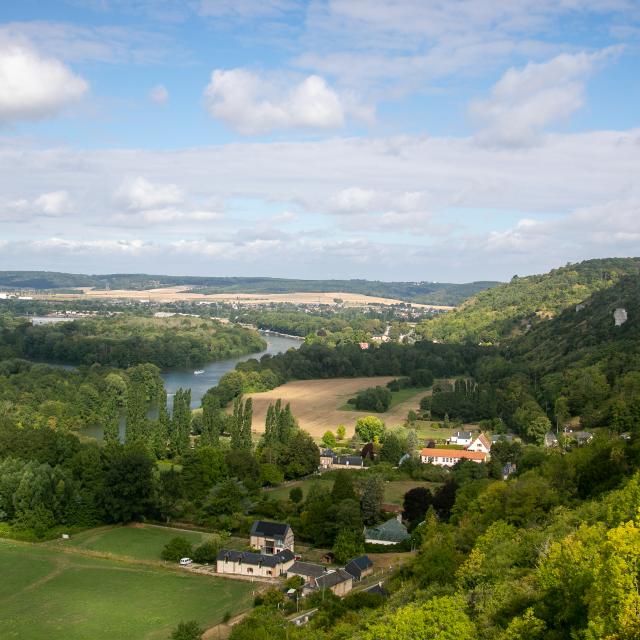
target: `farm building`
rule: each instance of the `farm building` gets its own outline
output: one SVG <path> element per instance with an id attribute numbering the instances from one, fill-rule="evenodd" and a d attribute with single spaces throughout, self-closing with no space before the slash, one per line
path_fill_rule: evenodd
<path id="1" fill-rule="evenodd" d="M 324 470 L 329 469 L 360 469 L 364 468 L 363 458 L 360 456 L 341 456 L 337 454 L 330 449 L 327 449 L 321 452 L 320 461 L 320 469 Z"/>
<path id="2" fill-rule="evenodd" d="M 354 580 L 358 581 L 369 575 L 373 572 L 373 563 L 366 554 L 352 559 L 345 565 L 345 570 L 353 576 Z"/>
<path id="3" fill-rule="evenodd" d="M 288 549 L 276 554 L 267 554 L 221 549 L 217 556 L 216 569 L 217 573 L 260 577 L 269 578 L 285 575 L 288 569 L 294 562 L 294 554 Z"/>

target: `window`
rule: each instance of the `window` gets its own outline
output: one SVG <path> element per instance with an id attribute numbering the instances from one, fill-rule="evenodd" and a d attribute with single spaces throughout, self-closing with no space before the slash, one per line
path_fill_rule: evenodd
<path id="1" fill-rule="evenodd" d="M 253 568 L 249 567 L 247 567 L 247 573 L 252 574 L 253 572 Z"/>

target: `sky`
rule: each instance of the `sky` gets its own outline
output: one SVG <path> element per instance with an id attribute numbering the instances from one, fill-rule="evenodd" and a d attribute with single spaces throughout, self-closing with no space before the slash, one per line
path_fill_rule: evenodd
<path id="1" fill-rule="evenodd" d="M 52 270 L 85 273 L 140 272 L 162 274 L 464 282 L 538 273 L 571 262 L 598 257 L 640 255 L 640 0 L 136 0 L 23 0 L 0 3 L 0 269 Z"/>

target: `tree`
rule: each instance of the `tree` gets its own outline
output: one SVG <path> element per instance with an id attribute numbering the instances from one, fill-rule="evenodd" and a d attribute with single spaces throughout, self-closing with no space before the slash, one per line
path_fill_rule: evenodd
<path id="1" fill-rule="evenodd" d="M 171 635 L 171 640 L 201 640 L 204 630 L 199 625 L 197 621 L 189 621 L 185 622 L 180 622 L 176 628 L 173 631 Z"/>
<path id="2" fill-rule="evenodd" d="M 322 442 L 325 447 L 330 448 L 334 448 L 337 443 L 336 438 L 332 431 L 328 430 L 324 434 L 322 438 Z"/>
<path id="3" fill-rule="evenodd" d="M 182 476 L 185 494 L 191 501 L 198 502 L 203 499 L 213 486 L 219 483 L 229 476 L 229 471 L 224 452 L 218 449 L 206 446 L 187 450 L 183 456 L 183 463 Z"/>
<path id="4" fill-rule="evenodd" d="M 356 495 L 353 484 L 352 476 L 352 472 L 345 470 L 338 470 L 336 473 L 331 494 L 332 501 L 336 504 L 343 500 L 347 499 L 356 500 Z"/>
<path id="5" fill-rule="evenodd" d="M 372 474 L 368 476 L 364 486 L 361 501 L 362 515 L 366 524 L 373 524 L 377 519 L 381 510 L 384 496 L 384 480 L 382 476 L 378 474 Z"/>
<path id="6" fill-rule="evenodd" d="M 382 420 L 374 416 L 367 416 L 358 419 L 356 422 L 355 431 L 360 439 L 365 442 L 373 442 L 375 437 L 380 438 L 384 432 L 384 424 Z"/>
<path id="7" fill-rule="evenodd" d="M 339 532 L 335 540 L 332 550 L 335 558 L 337 562 L 342 564 L 347 562 L 348 560 L 364 553 L 364 539 L 361 532 L 350 529 L 346 529 Z"/>
<path id="8" fill-rule="evenodd" d="M 137 380 L 133 380 L 129 388 L 127 396 L 125 436 L 125 442 L 128 444 L 146 444 L 147 440 L 147 405 L 145 388 L 143 383 Z"/>
<path id="9" fill-rule="evenodd" d="M 412 604 L 402 607 L 378 622 L 374 622 L 363 635 L 364 640 L 474 640 L 478 637 L 476 630 L 465 610 L 465 602 L 461 596 L 441 596 L 432 598 L 422 605 Z"/>
<path id="10" fill-rule="evenodd" d="M 291 489 L 289 493 L 289 500 L 295 504 L 299 504 L 303 498 L 303 491 L 301 487 L 297 486 Z"/>
<path id="11" fill-rule="evenodd" d="M 171 423 L 171 430 L 170 447 L 171 451 L 174 456 L 180 456 L 184 454 L 189 447 L 189 439 L 191 431 L 191 421 L 192 417 L 191 408 L 191 389 L 185 390 L 179 388 L 174 395 L 173 406 L 173 411 Z"/>
<path id="12" fill-rule="evenodd" d="M 157 402 L 158 406 L 158 418 L 152 429 L 151 448 L 157 459 L 163 459 L 167 453 L 167 446 L 170 436 L 170 420 L 167 408 L 167 394 L 163 387 L 159 390 Z"/>
<path id="13" fill-rule="evenodd" d="M 243 414 L 241 433 L 241 444 L 243 448 L 251 450 L 252 446 L 252 418 L 253 414 L 252 399 L 248 398 L 245 403 Z"/>
<path id="14" fill-rule="evenodd" d="M 263 486 L 276 486 L 280 484 L 284 481 L 284 473 L 277 465 L 270 463 L 264 463 L 260 465 L 260 481 Z"/>
<path id="15" fill-rule="evenodd" d="M 184 487 L 181 473 L 172 468 L 159 474 L 159 481 L 157 503 L 157 507 L 160 513 L 168 522 L 173 515 L 178 504 L 184 496 Z"/>
<path id="16" fill-rule="evenodd" d="M 279 466 L 284 470 L 286 478 L 292 479 L 308 475 L 316 471 L 319 465 L 320 459 L 320 452 L 314 440 L 309 434 L 301 430 L 297 430 L 294 434 L 283 447 L 279 457 Z"/>
<path id="17" fill-rule="evenodd" d="M 182 557 L 191 557 L 193 551 L 191 543 L 183 537 L 175 537 L 166 543 L 161 553 L 162 560 L 178 562 Z"/>
<path id="18" fill-rule="evenodd" d="M 403 515 L 405 519 L 411 523 L 416 523 L 423 520 L 427 511 L 433 502 L 433 497 L 430 490 L 425 487 L 415 487 L 405 493 L 403 501 Z"/>
<path id="19" fill-rule="evenodd" d="M 406 447 L 402 439 L 395 433 L 390 432 L 385 433 L 379 456 L 381 462 L 388 462 L 395 466 L 398 465 L 400 458 L 404 455 Z"/>
<path id="20" fill-rule="evenodd" d="M 207 564 L 216 562 L 217 554 L 224 545 L 229 536 L 229 534 L 225 532 L 221 533 L 213 533 L 201 544 L 193 550 L 193 561 L 200 564 Z"/>
<path id="21" fill-rule="evenodd" d="M 118 397 L 116 391 L 108 388 L 106 394 L 104 416 L 103 440 L 105 444 L 113 444 L 119 442 L 119 425 L 120 413 L 118 403 Z"/>
<path id="22" fill-rule="evenodd" d="M 146 514 L 150 507 L 152 502 L 154 462 L 143 449 L 135 446 L 114 446 L 109 449 L 104 478 L 104 485 L 102 498 L 105 511 L 109 519 L 114 522 L 128 522 Z"/>
<path id="23" fill-rule="evenodd" d="M 336 435 L 338 440 L 343 440 L 345 437 L 346 433 L 346 429 L 345 425 L 341 424 L 337 427 Z"/>
<path id="24" fill-rule="evenodd" d="M 219 438 L 223 431 L 223 413 L 220 405 L 219 398 L 210 394 L 205 394 L 202 401 L 202 432 L 200 440 L 202 445 L 217 447 L 219 443 Z"/>

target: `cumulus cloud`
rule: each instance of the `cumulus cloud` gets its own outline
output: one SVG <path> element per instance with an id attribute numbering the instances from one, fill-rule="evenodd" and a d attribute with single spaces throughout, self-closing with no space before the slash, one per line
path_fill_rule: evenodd
<path id="1" fill-rule="evenodd" d="M 88 83 L 58 60 L 41 56 L 36 50 L 23 46 L 5 44 L 0 49 L 0 123 L 27 120 L 37 120 L 55 115 L 68 105 L 80 99 L 88 90 Z"/>
<path id="2" fill-rule="evenodd" d="M 161 184 L 152 182 L 141 176 L 139 176 L 133 179 L 125 180 L 116 193 L 117 198 L 125 203 L 130 210 L 143 210 L 163 207 L 180 203 L 184 199 L 184 195 L 181 189 L 176 185 L 172 183 Z"/>
<path id="3" fill-rule="evenodd" d="M 149 93 L 149 97 L 151 101 L 155 103 L 160 105 L 164 104 L 168 101 L 169 97 L 169 93 L 165 86 L 160 84 L 152 88 Z"/>
<path id="4" fill-rule="evenodd" d="M 213 70 L 211 79 L 204 92 L 207 108 L 213 117 L 223 120 L 226 124 L 242 134 L 258 134 L 280 129 L 295 129 L 328 130 L 342 128 L 348 115 L 364 118 L 370 117 L 371 113 L 350 96 L 342 97 L 326 83 L 323 77 L 312 75 L 292 85 L 276 80 L 265 79 L 246 69 L 239 68 L 228 70 Z"/>
<path id="5" fill-rule="evenodd" d="M 510 68 L 494 86 L 488 99 L 475 101 L 470 107 L 470 115 L 484 125 L 478 136 L 481 141 L 500 144 L 515 145 L 531 144 L 545 127 L 561 120 L 565 120 L 584 105 L 585 81 L 598 64 L 613 56 L 620 49 L 610 48 L 596 53 L 562 54 L 544 63 L 530 63 L 521 69 Z"/>
<path id="6" fill-rule="evenodd" d="M 44 215 L 51 216 L 60 216 L 72 211 L 73 207 L 69 194 L 65 189 L 57 191 L 45 193 L 39 196 L 34 202 L 36 210 Z"/>

